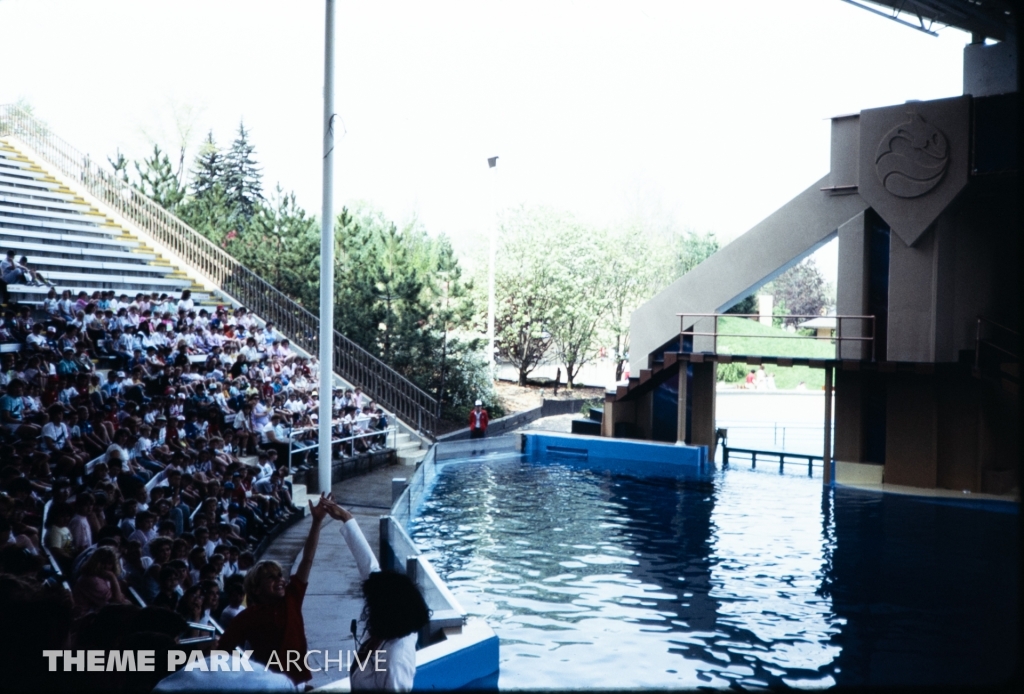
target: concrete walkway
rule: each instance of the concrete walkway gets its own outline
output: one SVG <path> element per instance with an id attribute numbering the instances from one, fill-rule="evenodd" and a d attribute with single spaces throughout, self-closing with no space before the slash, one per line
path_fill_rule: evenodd
<path id="1" fill-rule="evenodd" d="M 328 517 L 322 525 L 319 544 L 304 603 L 303 613 L 309 650 L 331 651 L 330 672 L 314 672 L 312 683 L 316 688 L 348 676 L 343 664 L 340 672 L 335 661 L 339 651 L 349 652 L 353 646 L 350 630 L 351 620 L 360 616 L 362 609 L 359 575 L 347 546 L 339 531 L 338 522 Z M 410 478 L 415 468 L 410 466 L 393 465 L 376 469 L 364 475 L 341 481 L 332 490 L 336 501 L 353 513 L 375 553 L 379 550 L 379 518 L 388 513 L 391 502 L 391 479 L 397 477 Z M 297 568 L 302 548 L 308 535 L 311 522 L 307 509 L 306 517 L 284 532 L 263 555 L 263 559 L 272 559 L 287 567 Z M 324 668 L 324 655 L 311 654 L 309 661 L 312 667 Z"/>

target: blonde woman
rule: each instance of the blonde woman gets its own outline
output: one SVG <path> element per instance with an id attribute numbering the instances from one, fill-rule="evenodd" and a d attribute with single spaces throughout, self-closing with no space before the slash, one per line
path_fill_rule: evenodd
<path id="1" fill-rule="evenodd" d="M 80 571 L 80 575 L 74 586 L 73 593 L 76 618 L 97 611 L 109 604 L 123 604 L 127 602 L 122 593 L 118 576 L 120 569 L 117 551 L 111 546 L 98 546 L 85 561 Z"/>

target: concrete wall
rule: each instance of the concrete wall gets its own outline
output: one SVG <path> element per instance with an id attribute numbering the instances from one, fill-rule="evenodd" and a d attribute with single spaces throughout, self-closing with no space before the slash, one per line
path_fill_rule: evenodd
<path id="1" fill-rule="evenodd" d="M 552 400 L 542 399 L 542 406 L 490 421 L 486 435 L 491 436 L 503 435 L 541 418 L 558 415 L 575 413 L 580 411 L 586 401 L 582 399 L 564 400 Z M 471 431 L 467 427 L 444 435 L 437 437 L 437 443 L 463 440 L 469 440 Z"/>
<path id="2" fill-rule="evenodd" d="M 993 318 L 1012 327 L 1018 324 L 1019 288 L 1019 245 L 1017 209 L 1006 182 L 993 179 L 977 181 L 911 246 L 907 246 L 897 234 L 890 235 L 889 308 L 887 358 L 891 361 L 956 362 L 962 350 L 973 350 L 978 316 Z M 858 291 L 851 270 L 844 269 L 842 254 L 838 298 L 850 306 Z M 852 244 L 855 234 L 848 234 Z"/>
<path id="3" fill-rule="evenodd" d="M 834 387 L 835 391 L 835 404 L 834 421 L 835 421 L 833 458 L 837 461 L 860 463 L 864 462 L 863 442 L 864 436 L 862 410 L 863 406 L 862 395 L 862 375 L 860 371 L 849 371 L 838 368 L 835 373 Z"/>
<path id="4" fill-rule="evenodd" d="M 897 373 L 885 375 L 887 398 L 887 429 L 884 483 L 891 484 L 998 494 L 1008 493 L 1018 484 L 1019 436 L 1019 407 L 1015 395 L 1005 390 L 995 380 L 972 377 L 968 371 L 948 368 L 927 374 Z"/>
<path id="5" fill-rule="evenodd" d="M 867 315 L 869 311 L 868 299 L 869 295 L 869 256 L 868 231 L 866 225 L 866 214 L 862 212 L 838 228 L 838 245 L 837 305 L 836 310 L 837 315 Z M 869 358 L 871 353 L 870 342 L 840 341 L 840 359 L 862 359 Z M 864 321 L 854 320 L 844 320 L 836 325 L 841 337 L 867 337 L 871 335 L 871 326 Z"/>
<path id="6" fill-rule="evenodd" d="M 1019 91 L 1017 43 L 1014 39 L 991 45 L 980 43 L 969 44 L 964 48 L 963 93 L 978 97 Z"/>
<path id="7" fill-rule="evenodd" d="M 924 233 L 913 247 L 908 247 L 897 234 L 890 234 L 889 307 L 887 357 L 888 361 L 934 362 L 935 354 L 937 256 L 939 251 L 934 227 Z"/>
<path id="8" fill-rule="evenodd" d="M 938 480 L 937 449 L 938 417 L 937 394 L 934 379 L 921 377 L 911 374 L 892 374 L 887 384 L 886 454 L 884 481 L 889 484 L 934 488 Z"/>

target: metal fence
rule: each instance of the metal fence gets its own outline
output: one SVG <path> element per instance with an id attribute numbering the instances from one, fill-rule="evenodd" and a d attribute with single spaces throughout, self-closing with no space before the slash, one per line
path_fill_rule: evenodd
<path id="1" fill-rule="evenodd" d="M 78 183 L 93 196 L 133 224 L 180 259 L 210 283 L 265 320 L 274 322 L 277 329 L 295 344 L 311 354 L 319 354 L 319 319 L 195 230 L 126 183 L 103 170 L 83 154 L 57 136 L 45 125 L 17 106 L 0 104 L 0 137 L 16 136 L 47 163 Z M 438 429 L 438 401 L 363 348 L 339 333 L 334 332 L 333 371 L 346 381 L 359 385 L 376 401 L 422 433 L 433 436 Z"/>

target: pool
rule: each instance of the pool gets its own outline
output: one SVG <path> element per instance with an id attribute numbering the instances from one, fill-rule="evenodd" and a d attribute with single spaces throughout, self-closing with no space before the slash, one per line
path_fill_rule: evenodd
<path id="1" fill-rule="evenodd" d="M 944 685 L 993 683 L 1005 680 L 1017 668 L 1018 554 L 1016 505 L 992 504 L 980 508 L 844 488 L 824 489 L 820 477 L 734 468 L 698 476 L 646 479 L 602 472 L 573 461 L 507 455 L 483 460 L 459 460 L 442 463 L 410 525 L 411 535 L 470 614 L 485 618 L 501 639 L 499 689 L 758 687 L 816 688 L 837 685 Z"/>

